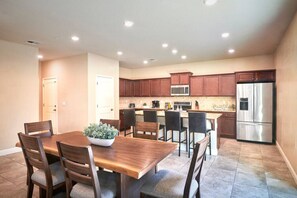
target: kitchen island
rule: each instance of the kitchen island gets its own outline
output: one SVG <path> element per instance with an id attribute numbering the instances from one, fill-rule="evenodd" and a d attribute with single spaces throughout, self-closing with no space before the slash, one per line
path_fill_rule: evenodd
<path id="1" fill-rule="evenodd" d="M 220 144 L 220 135 L 218 132 L 218 118 L 223 114 L 219 113 L 206 113 L 206 118 L 209 122 L 208 121 L 207 127 L 212 129 L 211 134 L 211 141 L 212 155 L 217 155 Z M 157 113 L 158 119 L 161 124 L 165 124 L 165 112 L 161 110 L 162 111 L 157 110 Z M 181 117 L 183 120 L 183 126 L 188 126 L 188 112 L 186 111 L 181 111 Z M 143 111 L 141 110 L 136 110 L 136 120 L 139 121 L 143 121 Z M 204 136 L 203 134 L 199 133 L 200 134 L 197 133 L 195 140 L 196 141 L 203 138 Z M 189 137 L 189 132 L 187 132 L 187 136 Z"/>

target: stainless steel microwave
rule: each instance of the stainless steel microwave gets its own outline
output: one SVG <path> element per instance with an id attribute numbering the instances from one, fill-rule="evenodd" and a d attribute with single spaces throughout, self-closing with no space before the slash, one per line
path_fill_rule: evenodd
<path id="1" fill-rule="evenodd" d="M 172 85 L 171 88 L 171 96 L 188 96 L 189 94 L 189 85 Z"/>

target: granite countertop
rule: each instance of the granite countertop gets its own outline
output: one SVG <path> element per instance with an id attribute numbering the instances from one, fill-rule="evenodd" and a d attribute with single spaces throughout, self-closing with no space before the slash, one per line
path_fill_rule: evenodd
<path id="1" fill-rule="evenodd" d="M 190 109 L 187 111 L 198 112 L 214 113 L 225 113 L 223 112 L 230 113 L 234 113 L 237 111 L 229 109 L 225 110 L 206 110 L 198 109 L 200 110 L 194 109 Z M 134 107 L 135 111 L 148 110 L 164 111 L 167 109 L 163 108 L 150 108 L 136 107 L 135 109 Z M 128 109 L 132 109 L 130 108 L 121 108 L 120 110 Z"/>

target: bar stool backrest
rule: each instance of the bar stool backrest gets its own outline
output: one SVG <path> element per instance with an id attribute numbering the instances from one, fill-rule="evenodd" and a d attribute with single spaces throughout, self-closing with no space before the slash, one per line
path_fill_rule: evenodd
<path id="1" fill-rule="evenodd" d="M 181 130 L 181 121 L 180 112 L 169 111 L 165 111 L 165 120 L 166 130 L 182 131 Z"/>
<path id="2" fill-rule="evenodd" d="M 144 118 L 144 122 L 158 122 L 157 119 L 157 111 L 151 110 L 144 110 L 143 112 Z"/>
<path id="3" fill-rule="evenodd" d="M 124 127 L 126 127 L 135 126 L 136 122 L 135 114 L 135 110 L 133 109 L 125 109 L 127 110 L 123 110 L 123 112 L 124 120 L 123 118 L 124 123 Z"/>
<path id="4" fill-rule="evenodd" d="M 188 113 L 189 127 L 189 131 L 192 132 L 206 133 L 207 132 L 206 127 L 206 113 L 202 112 L 190 112 Z"/>

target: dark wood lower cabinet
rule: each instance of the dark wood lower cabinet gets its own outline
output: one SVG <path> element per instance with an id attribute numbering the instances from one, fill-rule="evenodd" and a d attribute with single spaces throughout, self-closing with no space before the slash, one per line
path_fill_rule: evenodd
<path id="1" fill-rule="evenodd" d="M 220 133 L 220 137 L 231 138 L 235 139 L 236 137 L 236 113 L 230 112 L 223 112 L 221 117 L 218 120 L 218 129 Z"/>

